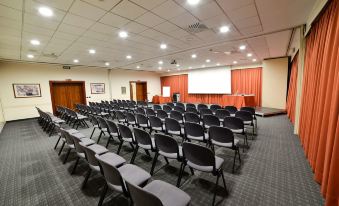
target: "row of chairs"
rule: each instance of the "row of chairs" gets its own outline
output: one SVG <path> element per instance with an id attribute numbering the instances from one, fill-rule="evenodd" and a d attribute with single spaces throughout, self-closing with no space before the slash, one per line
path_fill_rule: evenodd
<path id="1" fill-rule="evenodd" d="M 66 124 L 68 124 L 74 128 L 76 125 L 76 130 L 81 125 L 85 127 L 89 127 L 85 120 L 89 119 L 88 118 L 88 117 L 78 113 L 66 107 L 61 106 L 57 106 L 57 112 L 60 118 L 64 120 Z"/>
<path id="2" fill-rule="evenodd" d="M 60 124 L 65 123 L 65 121 L 57 117 L 56 117 L 52 114 L 48 112 L 45 112 L 40 109 L 37 106 L 36 108 L 37 110 L 39 115 L 38 120 L 39 124 L 41 125 L 43 130 L 51 136 L 53 133 L 56 127 L 60 127 Z"/>

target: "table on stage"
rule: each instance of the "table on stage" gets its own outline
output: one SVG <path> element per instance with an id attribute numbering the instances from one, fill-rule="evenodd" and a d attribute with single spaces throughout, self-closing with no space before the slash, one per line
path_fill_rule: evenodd
<path id="1" fill-rule="evenodd" d="M 244 107 L 246 106 L 250 107 L 254 107 L 256 106 L 255 101 L 255 96 L 253 95 L 227 95 L 223 100 L 223 105 L 226 106 L 234 106 L 238 108 Z"/>
<path id="2" fill-rule="evenodd" d="M 156 95 L 154 97 L 153 95 L 152 102 L 154 104 L 162 104 L 170 102 L 172 102 L 172 101 L 171 97 L 164 97 Z"/>

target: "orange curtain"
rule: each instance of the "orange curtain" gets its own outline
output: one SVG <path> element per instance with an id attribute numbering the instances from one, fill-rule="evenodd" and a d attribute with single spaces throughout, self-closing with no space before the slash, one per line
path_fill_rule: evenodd
<path id="1" fill-rule="evenodd" d="M 296 96 L 297 88 L 296 90 L 297 84 L 298 65 L 298 52 L 294 57 L 292 62 L 290 79 L 288 91 L 288 94 L 286 106 L 287 114 L 292 123 L 294 124 L 295 120 L 295 112 Z"/>
<path id="2" fill-rule="evenodd" d="M 326 9 L 316 23 L 312 25 L 310 33 L 306 40 L 305 66 L 304 70 L 302 94 L 300 124 L 300 136 L 306 155 L 315 174 L 315 180 L 321 184 L 321 191 L 326 200 L 326 206 L 339 206 L 339 124 L 338 120 L 339 110 L 339 41 L 339 0 L 334 0 L 329 3 Z"/>
<path id="3" fill-rule="evenodd" d="M 167 76 L 161 77 L 161 88 L 164 86 L 171 86 L 171 95 L 177 92 L 181 94 L 181 101 L 184 102 L 196 103 L 217 104 L 224 105 L 224 99 L 228 96 L 221 94 L 188 94 L 188 74 L 183 74 L 185 75 L 181 75 Z M 238 91 L 238 93 L 255 94 L 256 98 L 256 106 L 261 106 L 261 101 L 262 69 L 260 68 L 255 68 L 253 69 L 242 69 L 242 71 L 236 70 L 232 70 L 231 79 L 232 77 L 232 91 Z"/>
<path id="4" fill-rule="evenodd" d="M 232 80 L 232 92 L 233 94 L 237 93 L 250 94 L 254 94 L 256 103 L 257 106 L 261 106 L 262 88 L 262 69 L 263 68 L 260 67 L 256 68 L 232 70 L 231 76 Z"/>

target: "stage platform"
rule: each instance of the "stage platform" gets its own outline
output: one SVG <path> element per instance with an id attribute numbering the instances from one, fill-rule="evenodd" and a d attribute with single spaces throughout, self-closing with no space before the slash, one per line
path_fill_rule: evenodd
<path id="1" fill-rule="evenodd" d="M 275 115 L 286 114 L 286 110 L 282 109 L 269 108 L 265 107 L 257 107 L 255 108 L 256 112 L 255 110 L 256 115 L 264 117 L 267 116 L 271 116 Z"/>

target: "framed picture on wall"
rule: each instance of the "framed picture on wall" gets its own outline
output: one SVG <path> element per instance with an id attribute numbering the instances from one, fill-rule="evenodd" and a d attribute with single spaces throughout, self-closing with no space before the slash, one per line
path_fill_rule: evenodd
<path id="1" fill-rule="evenodd" d="M 91 94 L 104 94 L 105 92 L 105 83 L 92 83 L 90 84 L 91 90 Z"/>
<path id="2" fill-rule="evenodd" d="M 28 98 L 37 97 L 41 97 L 41 91 L 40 84 L 25 84 L 13 83 L 13 90 L 15 98 Z"/>

